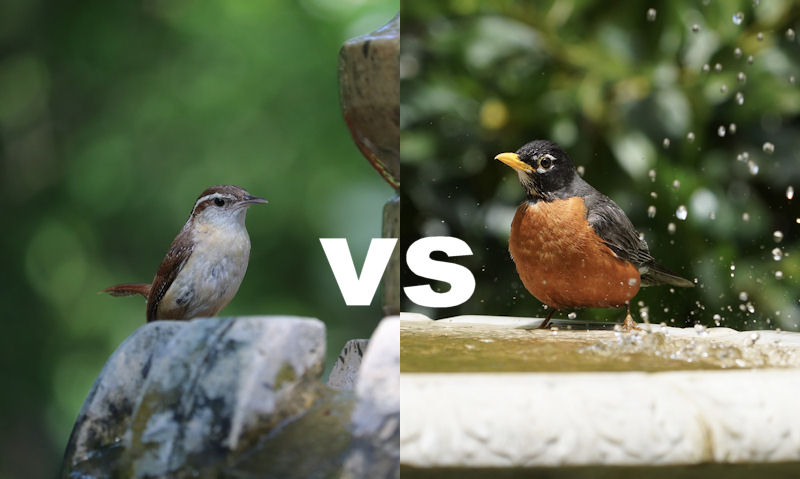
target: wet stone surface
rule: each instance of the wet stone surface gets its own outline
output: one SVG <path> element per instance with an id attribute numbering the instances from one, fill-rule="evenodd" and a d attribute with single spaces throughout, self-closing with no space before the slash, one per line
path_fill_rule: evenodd
<path id="1" fill-rule="evenodd" d="M 539 330 L 534 328 L 540 321 L 532 318 L 471 317 L 466 316 L 437 321 L 401 321 L 401 372 L 541 372 L 645 371 L 650 372 L 681 370 L 738 369 L 780 367 L 800 367 L 800 341 L 796 334 L 771 331 L 740 332 L 727 328 L 676 328 L 654 325 L 641 325 L 642 331 L 627 333 L 611 330 L 614 325 L 571 321 L 555 321 L 553 329 Z"/>

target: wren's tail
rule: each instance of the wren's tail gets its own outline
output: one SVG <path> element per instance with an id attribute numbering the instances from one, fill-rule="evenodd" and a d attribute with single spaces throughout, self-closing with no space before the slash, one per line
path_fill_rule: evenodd
<path id="1" fill-rule="evenodd" d="M 113 296 L 125 296 L 136 295 L 136 294 L 144 296 L 145 298 L 149 296 L 151 284 L 133 283 L 121 284 L 109 287 L 101 291 L 103 293 L 108 293 Z"/>
<path id="2" fill-rule="evenodd" d="M 641 286 L 668 285 L 679 287 L 694 287 L 694 283 L 677 275 L 666 268 L 657 263 L 653 262 L 647 266 L 647 270 L 641 274 Z"/>

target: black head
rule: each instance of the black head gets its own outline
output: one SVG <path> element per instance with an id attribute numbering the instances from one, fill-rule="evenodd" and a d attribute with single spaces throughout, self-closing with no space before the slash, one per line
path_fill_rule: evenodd
<path id="1" fill-rule="evenodd" d="M 557 194 L 570 186 L 577 177 L 577 173 L 574 166 L 566 153 L 556 143 L 546 140 L 535 140 L 524 145 L 514 153 L 503 153 L 494 157 L 514 169 L 518 174 L 520 181 L 529 197 L 537 199 L 552 200 L 562 195 Z"/>

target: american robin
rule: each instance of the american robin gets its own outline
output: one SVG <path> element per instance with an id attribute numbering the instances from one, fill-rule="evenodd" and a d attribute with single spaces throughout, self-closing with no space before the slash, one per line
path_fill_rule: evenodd
<path id="1" fill-rule="evenodd" d="M 641 287 L 661 284 L 681 287 L 694 287 L 692 282 L 678 276 L 656 262 L 650 253 L 647 245 L 620 207 L 609 198 L 596 190 L 579 176 L 568 155 L 555 142 L 536 140 L 523 145 L 516 153 L 503 153 L 494 157 L 515 170 L 526 193 L 526 199 L 517 209 L 511 226 L 509 249 L 519 275 L 527 290 L 552 309 L 540 327 L 546 327 L 555 311 L 564 308 L 599 307 L 603 308 L 626 307 L 625 330 L 635 328 L 636 324 L 630 314 L 630 301 Z"/>

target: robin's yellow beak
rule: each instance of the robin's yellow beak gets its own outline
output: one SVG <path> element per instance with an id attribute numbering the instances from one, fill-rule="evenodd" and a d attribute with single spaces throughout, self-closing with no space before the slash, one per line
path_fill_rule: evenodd
<path id="1" fill-rule="evenodd" d="M 530 165 L 521 160 L 516 153 L 501 153 L 494 158 L 500 161 L 518 171 L 522 171 L 526 173 L 532 173 L 533 171 Z"/>

